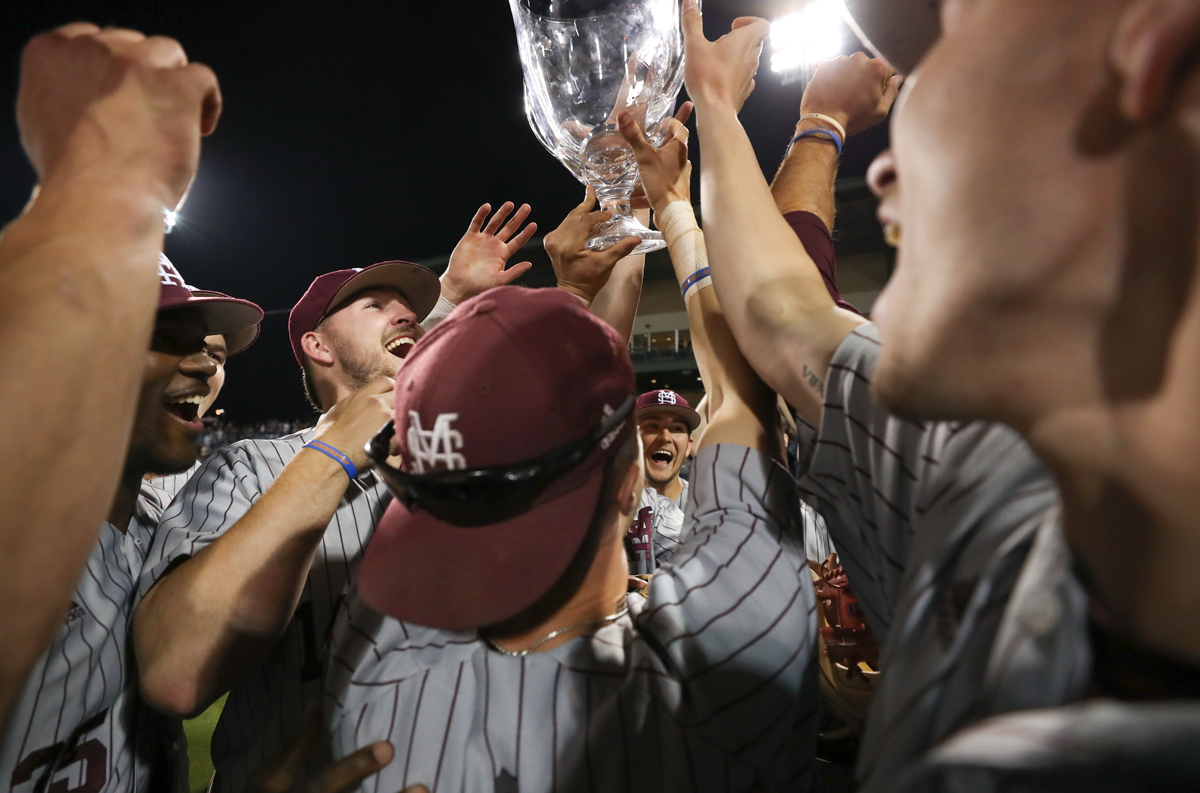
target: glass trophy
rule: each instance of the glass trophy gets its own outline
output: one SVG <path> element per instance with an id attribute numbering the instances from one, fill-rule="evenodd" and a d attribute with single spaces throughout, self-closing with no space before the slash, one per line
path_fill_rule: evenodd
<path id="1" fill-rule="evenodd" d="M 651 144 L 660 145 L 683 80 L 683 39 L 680 24 L 680 0 L 510 0 L 523 69 L 526 114 L 538 140 L 581 181 L 595 188 L 601 208 L 613 212 L 613 217 L 598 227 L 586 245 L 591 249 L 604 249 L 631 235 L 643 240 L 635 252 L 644 253 L 665 247 L 661 233 L 644 227 L 632 214 L 629 200 L 638 179 L 638 167 L 630 148 L 618 131 L 617 115 L 628 111 L 642 126 Z"/>

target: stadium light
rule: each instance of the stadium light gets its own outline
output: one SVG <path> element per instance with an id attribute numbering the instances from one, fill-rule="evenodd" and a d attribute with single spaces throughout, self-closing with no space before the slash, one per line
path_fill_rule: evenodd
<path id="1" fill-rule="evenodd" d="M 772 23 L 770 42 L 773 51 L 770 62 L 772 71 L 782 75 L 785 84 L 809 77 L 812 69 L 821 61 L 842 54 L 847 47 L 850 32 L 843 18 L 844 7 L 842 0 L 813 0 L 799 10 Z"/>
<path id="2" fill-rule="evenodd" d="M 172 232 L 178 221 L 178 216 L 177 212 L 170 210 L 164 210 L 164 233 L 169 234 Z"/>

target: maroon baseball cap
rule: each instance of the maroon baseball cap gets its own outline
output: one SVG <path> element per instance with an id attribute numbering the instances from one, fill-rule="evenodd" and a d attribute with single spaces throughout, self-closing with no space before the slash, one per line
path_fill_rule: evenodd
<path id="1" fill-rule="evenodd" d="M 334 271 L 317 277 L 290 313 L 288 327 L 291 343 L 297 362 L 303 365 L 303 354 L 301 340 L 304 334 L 314 330 L 321 321 L 357 293 L 372 287 L 382 287 L 396 290 L 405 297 L 419 322 L 425 319 L 437 303 L 441 286 L 437 275 L 422 265 L 397 260 L 377 263 L 365 268 L 357 268 Z"/>
<path id="2" fill-rule="evenodd" d="M 258 329 L 264 314 L 263 310 L 252 302 L 231 297 L 222 293 L 195 289 L 188 285 L 180 273 L 165 255 L 160 252 L 158 270 L 160 281 L 158 307 L 159 311 L 187 307 L 197 309 L 207 325 L 206 335 L 225 335 L 230 354 L 244 350 L 258 334 Z"/>
<path id="3" fill-rule="evenodd" d="M 460 305 L 410 353 L 395 383 L 395 426 L 405 473 L 482 468 L 522 462 L 586 437 L 633 397 L 635 380 L 626 344 L 614 330 L 591 314 L 577 299 L 557 289 L 530 289 L 509 286 L 493 289 Z M 632 418 L 623 421 L 578 464 L 541 494 L 529 511 L 505 521 L 468 527 L 454 525 L 395 500 L 384 514 L 366 550 L 358 580 L 360 594 L 373 609 L 397 618 L 441 629 L 474 629 L 510 619 L 537 602 L 565 572 L 585 538 L 598 503 L 605 467 L 633 428 Z"/>
<path id="4" fill-rule="evenodd" d="M 685 422 L 690 433 L 700 425 L 700 415 L 692 409 L 686 399 L 676 392 L 667 389 L 645 392 L 638 398 L 635 409 L 635 419 L 640 420 L 645 413 L 656 412 L 664 412 L 677 416 Z"/>

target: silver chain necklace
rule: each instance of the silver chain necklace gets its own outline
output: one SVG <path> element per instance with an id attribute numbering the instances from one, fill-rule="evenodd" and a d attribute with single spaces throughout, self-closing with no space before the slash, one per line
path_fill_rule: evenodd
<path id="1" fill-rule="evenodd" d="M 490 649 L 510 657 L 525 657 L 547 642 L 556 637 L 588 625 L 600 623 L 607 623 L 620 618 L 628 613 L 628 605 L 624 604 L 620 610 L 606 617 L 582 621 L 553 631 L 524 650 L 516 651 L 509 651 L 499 646 L 480 631 L 480 636 Z"/>

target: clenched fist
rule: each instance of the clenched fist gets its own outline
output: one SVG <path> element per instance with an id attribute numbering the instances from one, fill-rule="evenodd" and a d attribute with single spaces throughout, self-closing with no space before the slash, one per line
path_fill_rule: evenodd
<path id="1" fill-rule="evenodd" d="M 178 41 L 123 29 L 101 29 L 89 23 L 74 23 L 31 39 L 23 53 L 16 115 L 22 144 L 36 172 L 42 191 L 91 173 L 98 178 L 148 189 L 166 208 L 177 208 L 191 183 L 198 165 L 201 136 L 213 132 L 222 106 L 216 76 L 204 65 L 190 63 Z"/>

